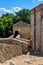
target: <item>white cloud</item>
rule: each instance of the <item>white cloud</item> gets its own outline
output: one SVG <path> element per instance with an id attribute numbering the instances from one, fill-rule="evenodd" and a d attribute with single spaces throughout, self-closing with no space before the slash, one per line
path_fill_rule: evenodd
<path id="1" fill-rule="evenodd" d="M 17 7 L 13 7 L 11 8 L 13 9 L 9 10 L 5 8 L 0 8 L 0 12 L 7 13 L 13 13 L 17 12 L 23 8 Z"/>
<path id="2" fill-rule="evenodd" d="M 11 13 L 13 12 L 10 10 L 8 10 L 4 8 L 0 8 L 0 12 Z"/>
<path id="3" fill-rule="evenodd" d="M 36 0 L 39 1 L 43 1 L 43 0 Z"/>
<path id="4" fill-rule="evenodd" d="M 13 7 L 12 10 L 13 12 L 17 12 L 23 8 L 17 7 Z"/>
<path id="5" fill-rule="evenodd" d="M 38 2 L 36 1 L 40 2 L 43 2 L 43 0 L 34 0 L 31 2 Z"/>

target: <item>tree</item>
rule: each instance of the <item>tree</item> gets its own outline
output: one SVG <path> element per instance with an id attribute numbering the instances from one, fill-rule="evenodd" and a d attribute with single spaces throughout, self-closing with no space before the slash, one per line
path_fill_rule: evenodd
<path id="1" fill-rule="evenodd" d="M 16 13 L 15 11 L 16 15 L 7 13 L 6 14 L 2 14 L 2 16 L 0 18 L 0 37 L 9 37 L 13 32 L 12 25 L 18 22 L 18 21 L 22 21 L 26 22 L 30 24 L 30 10 L 26 9 L 23 9 L 21 10 L 17 12 Z"/>
<path id="2" fill-rule="evenodd" d="M 30 24 L 30 10 L 27 9 L 23 9 L 18 12 L 16 12 L 16 16 L 19 16 L 19 20 L 26 22 Z"/>
<path id="3" fill-rule="evenodd" d="M 0 18 L 0 37 L 9 37 L 12 33 L 12 28 L 14 15 L 12 14 L 11 14 L 5 13 L 7 14 L 3 14 Z"/>

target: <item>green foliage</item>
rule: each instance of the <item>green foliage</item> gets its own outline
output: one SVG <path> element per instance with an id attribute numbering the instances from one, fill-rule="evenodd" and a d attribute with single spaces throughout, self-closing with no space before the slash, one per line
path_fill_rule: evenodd
<path id="1" fill-rule="evenodd" d="M 3 14 L 0 18 L 0 37 L 8 37 L 12 34 L 12 30 L 13 20 L 14 15 L 12 14 L 10 14 L 6 13 L 8 14 Z"/>
<path id="2" fill-rule="evenodd" d="M 18 21 L 22 21 L 26 22 L 30 24 L 30 11 L 27 9 L 23 9 L 18 12 L 16 12 L 15 11 L 16 15 L 10 14 L 9 13 L 3 14 L 2 15 L 0 18 L 0 37 L 9 37 L 12 33 L 12 29 L 13 31 L 12 26 L 12 25 L 18 22 Z"/>
<path id="3" fill-rule="evenodd" d="M 19 20 L 26 22 L 30 24 L 30 10 L 27 9 L 23 9 L 18 12 L 16 12 L 16 16 L 19 16 Z"/>

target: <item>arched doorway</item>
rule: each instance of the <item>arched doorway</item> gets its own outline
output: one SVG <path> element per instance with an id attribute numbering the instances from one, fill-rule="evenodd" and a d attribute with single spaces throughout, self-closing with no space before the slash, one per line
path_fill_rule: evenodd
<path id="1" fill-rule="evenodd" d="M 20 33 L 17 31 L 15 31 L 14 38 L 16 38 L 16 36 Z"/>

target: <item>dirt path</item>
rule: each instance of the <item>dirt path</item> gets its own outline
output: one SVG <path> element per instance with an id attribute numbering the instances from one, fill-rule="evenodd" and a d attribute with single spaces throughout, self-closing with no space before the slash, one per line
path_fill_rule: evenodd
<path id="1" fill-rule="evenodd" d="M 13 59 L 6 61 L 2 64 L 0 64 L 1 65 L 43 65 L 43 57 L 34 56 L 30 55 L 22 55 L 15 58 L 11 58 Z"/>

